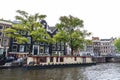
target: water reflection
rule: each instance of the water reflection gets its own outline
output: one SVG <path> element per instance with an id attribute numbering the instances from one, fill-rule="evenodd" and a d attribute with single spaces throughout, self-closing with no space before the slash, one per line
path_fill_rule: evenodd
<path id="1" fill-rule="evenodd" d="M 36 80 L 41 80 L 39 79 L 46 80 L 80 80 L 78 79 L 82 78 L 83 74 L 82 76 L 83 71 L 80 71 L 83 69 L 77 68 L 55 68 L 57 69 L 53 69 L 49 70 L 50 69 L 44 70 L 35 70 L 27 71 L 26 74 L 28 76 L 25 76 L 25 80 L 30 79 L 28 80 L 32 80 L 36 78 L 38 79 Z M 28 75 L 32 75 L 31 79 L 27 78 L 30 76 Z"/>
<path id="2" fill-rule="evenodd" d="M 120 80 L 120 64 L 118 63 L 109 63 L 105 64 L 100 64 L 92 66 L 86 67 L 79 67 L 65 68 L 61 68 L 49 69 L 33 70 L 28 70 L 16 69 L 0 70 L 0 80 Z"/>

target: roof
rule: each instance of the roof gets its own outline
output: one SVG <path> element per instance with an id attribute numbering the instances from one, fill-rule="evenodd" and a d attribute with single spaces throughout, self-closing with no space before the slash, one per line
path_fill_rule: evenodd
<path id="1" fill-rule="evenodd" d="M 110 41 L 112 39 L 101 39 L 101 41 Z"/>
<path id="2" fill-rule="evenodd" d="M 48 28 L 50 29 L 49 30 L 52 32 L 54 32 L 57 28 L 53 26 Z"/>
<path id="3" fill-rule="evenodd" d="M 92 37 L 92 40 L 99 40 L 99 37 Z"/>
<path id="4" fill-rule="evenodd" d="M 0 21 L 8 22 L 12 23 L 12 21 L 8 20 L 0 19 Z"/>
<path id="5" fill-rule="evenodd" d="M 19 24 L 21 22 L 19 21 L 15 21 L 17 20 L 11 22 L 14 24 Z"/>
<path id="6" fill-rule="evenodd" d="M 0 19 L 0 23 L 3 24 L 12 25 L 12 21 L 8 20 L 6 20 Z"/>

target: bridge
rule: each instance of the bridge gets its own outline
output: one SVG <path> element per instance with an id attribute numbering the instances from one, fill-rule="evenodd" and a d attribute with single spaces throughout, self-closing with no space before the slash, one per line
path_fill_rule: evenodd
<path id="1" fill-rule="evenodd" d="M 99 63 L 112 62 L 120 62 L 120 56 L 111 55 L 107 55 L 105 56 L 95 56 L 94 55 L 93 60 Z"/>

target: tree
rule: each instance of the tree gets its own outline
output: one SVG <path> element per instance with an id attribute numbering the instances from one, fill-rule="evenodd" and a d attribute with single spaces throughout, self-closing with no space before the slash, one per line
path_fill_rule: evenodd
<path id="1" fill-rule="evenodd" d="M 114 44 L 119 52 L 120 52 L 120 38 L 119 38 L 115 40 L 114 43 Z"/>
<path id="2" fill-rule="evenodd" d="M 92 33 L 89 33 L 85 30 L 82 31 L 81 28 L 83 28 L 83 20 L 80 19 L 76 17 L 74 17 L 70 15 L 68 16 L 64 16 L 60 17 L 60 23 L 57 23 L 56 26 L 58 29 L 58 33 L 53 37 L 57 40 L 55 41 L 59 41 L 57 42 L 61 41 L 67 43 L 71 48 L 71 53 L 73 56 L 73 51 L 78 49 L 79 48 L 83 48 L 83 42 L 85 42 L 85 40 L 84 40 L 86 36 L 88 36 Z"/>
<path id="3" fill-rule="evenodd" d="M 69 38 L 67 37 L 69 37 L 67 33 L 66 32 L 62 30 L 63 31 L 59 31 L 56 35 L 55 34 L 53 39 L 57 42 L 61 42 L 66 43 L 67 42 Z"/>
<path id="4" fill-rule="evenodd" d="M 12 24 L 14 25 L 10 28 L 8 28 L 4 31 L 6 34 L 6 36 L 13 38 L 16 40 L 17 40 L 18 44 L 22 44 L 27 42 L 29 41 L 27 37 L 29 37 L 28 36 L 31 38 L 30 41 L 30 51 L 29 53 L 33 52 L 32 51 L 32 49 L 34 42 L 47 42 L 48 39 L 50 39 L 50 37 L 47 33 L 45 29 L 42 27 L 44 25 L 39 22 L 44 19 L 45 19 L 46 15 L 41 15 L 37 13 L 33 15 L 27 13 L 27 12 L 19 10 L 16 11 L 19 15 L 16 16 L 16 20 L 20 21 L 19 22 L 19 24 Z M 29 35 L 26 37 L 27 36 L 22 35 L 24 34 L 25 34 Z"/>
<path id="5" fill-rule="evenodd" d="M 40 42 L 51 43 L 52 42 L 52 38 L 50 36 L 44 28 L 40 28 L 34 31 L 34 29 L 30 34 L 34 41 L 35 42 Z"/>

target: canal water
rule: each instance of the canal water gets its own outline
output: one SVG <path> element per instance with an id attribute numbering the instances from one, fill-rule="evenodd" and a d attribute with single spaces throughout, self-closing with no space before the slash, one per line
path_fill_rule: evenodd
<path id="1" fill-rule="evenodd" d="M 63 68 L 47 69 L 35 70 L 31 70 L 15 69 L 0 70 L 0 80 L 120 80 L 120 63 L 106 63 L 104 64 L 98 64 L 93 66 L 83 67 L 79 67 Z"/>

